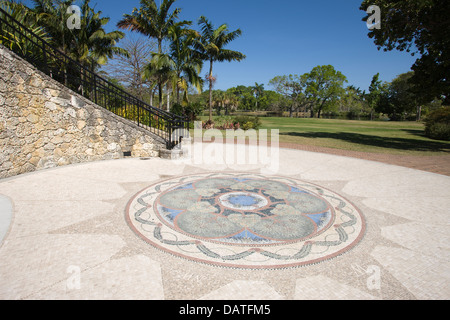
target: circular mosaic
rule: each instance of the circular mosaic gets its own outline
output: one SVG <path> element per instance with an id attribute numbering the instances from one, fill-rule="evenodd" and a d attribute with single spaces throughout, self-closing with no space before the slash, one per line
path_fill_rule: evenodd
<path id="1" fill-rule="evenodd" d="M 242 268 L 281 268 L 305 265 L 315 263 L 338 256 L 355 246 L 361 239 L 365 230 L 365 219 L 356 207 L 340 195 L 316 185 L 284 177 L 268 177 L 256 174 L 228 173 L 215 173 L 175 178 L 150 186 L 135 196 L 128 204 L 126 216 L 129 224 L 136 234 L 149 243 L 167 252 L 192 260 L 215 265 Z"/>

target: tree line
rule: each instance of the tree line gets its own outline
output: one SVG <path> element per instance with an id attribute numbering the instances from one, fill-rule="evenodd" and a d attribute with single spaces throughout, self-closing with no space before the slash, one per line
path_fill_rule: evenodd
<path id="1" fill-rule="evenodd" d="M 345 86 L 347 82 L 346 76 L 330 65 L 314 67 L 310 72 L 301 75 L 295 74 L 277 76 L 269 81 L 270 90 L 265 89 L 265 85 L 257 83 L 253 86 L 240 85 L 226 90 L 212 90 L 212 104 L 216 115 L 226 115 L 239 111 L 263 112 L 267 115 L 278 116 L 285 115 L 291 117 L 327 117 L 349 119 L 359 119 L 372 120 L 379 119 L 402 120 L 421 120 L 423 116 L 436 109 L 440 108 L 443 100 L 435 99 L 427 103 L 423 103 L 420 96 L 415 94 L 410 79 L 414 76 L 414 72 L 402 73 L 390 82 L 384 82 L 380 80 L 380 73 L 374 75 L 367 91 L 351 85 Z M 207 104 L 209 98 L 207 94 L 192 94 L 190 99 L 201 105 Z"/>
<path id="2" fill-rule="evenodd" d="M 419 56 L 411 71 L 400 75 L 390 82 L 381 82 L 379 73 L 374 76 L 367 92 L 353 86 L 346 86 L 347 80 L 345 75 L 330 65 L 317 66 L 305 74 L 279 75 L 270 80 L 266 89 L 264 84 L 257 83 L 253 86 L 239 86 L 225 90 L 213 90 L 215 79 L 213 68 L 216 63 L 227 61 L 241 61 L 246 58 L 243 53 L 227 49 L 228 45 L 243 33 L 240 29 L 232 30 L 225 24 L 216 26 L 203 15 L 196 22 L 180 19 L 181 9 L 174 7 L 176 0 L 161 0 L 159 7 L 155 0 L 140 0 L 140 8 L 134 8 L 131 13 L 125 13 L 116 26 L 118 30 L 106 32 L 105 27 L 111 20 L 91 6 L 91 0 L 82 0 L 80 29 L 70 30 L 65 23 L 72 13 L 66 10 L 72 4 L 72 0 L 31 0 L 34 6 L 30 8 L 16 0 L 2 0 L 0 5 L 20 22 L 73 59 L 101 74 L 146 102 L 168 110 L 186 113 L 188 109 L 196 113 L 206 105 L 211 121 L 213 112 L 228 114 L 236 110 L 267 111 L 277 114 L 287 112 L 289 116 L 368 118 L 373 119 L 384 115 L 393 120 L 412 119 L 420 120 L 423 114 L 440 106 L 450 104 L 450 85 L 448 81 L 450 66 L 450 24 L 446 14 L 450 8 L 450 2 L 446 0 L 414 1 L 364 0 L 359 9 L 366 10 L 369 5 L 378 5 L 381 9 L 382 15 L 381 28 L 371 30 L 368 35 L 372 38 L 379 49 L 407 51 Z M 33 43 L 0 29 L 0 43 L 19 51 L 33 51 Z M 140 37 L 128 37 L 120 30 L 129 30 Z M 205 76 L 201 75 L 204 64 L 209 69 Z M 209 90 L 203 93 L 205 85 Z"/>
<path id="3" fill-rule="evenodd" d="M 34 7 L 30 8 L 18 1 L 2 0 L 0 4 L 3 9 L 52 45 L 76 61 L 96 71 L 101 72 L 117 85 L 132 89 L 140 98 L 144 98 L 144 90 L 149 88 L 151 100 L 155 87 L 158 94 L 158 107 L 163 109 L 163 94 L 169 99 L 171 92 L 176 98 L 176 103 L 184 106 L 188 104 L 188 92 L 191 87 L 201 93 L 204 82 L 208 83 L 210 95 L 209 103 L 211 119 L 212 115 L 212 90 L 214 82 L 213 67 L 215 63 L 227 61 L 240 61 L 246 58 L 243 53 L 227 49 L 228 45 L 243 33 L 240 29 L 231 31 L 226 23 L 217 27 L 203 15 L 197 21 L 199 31 L 192 29 L 193 21 L 179 20 L 181 9 L 172 7 L 177 0 L 163 0 L 158 7 L 156 0 L 140 0 L 140 8 L 134 8 L 130 14 L 124 14 L 122 19 L 117 23 L 117 29 L 133 31 L 157 43 L 155 47 L 151 41 L 137 42 L 128 42 L 126 48 L 117 44 L 126 35 L 118 30 L 107 33 L 104 28 L 110 19 L 102 16 L 102 12 L 91 7 L 90 0 L 83 0 L 80 12 L 80 28 L 74 29 L 68 28 L 66 23 L 73 13 L 67 10 L 72 4 L 72 0 L 32 0 Z M 33 51 L 33 47 L 28 40 L 11 35 L 7 28 L 0 30 L 0 43 L 16 50 L 22 50 L 28 46 Z M 123 79 L 124 72 L 113 73 L 112 69 L 102 68 L 114 57 L 122 66 L 131 64 L 133 73 L 128 79 Z M 200 75 L 204 62 L 209 63 L 209 71 L 205 78 Z M 170 100 L 165 107 L 170 110 Z"/>

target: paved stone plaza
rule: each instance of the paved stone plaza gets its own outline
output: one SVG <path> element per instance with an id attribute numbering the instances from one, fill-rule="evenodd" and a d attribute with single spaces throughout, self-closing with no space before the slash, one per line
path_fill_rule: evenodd
<path id="1" fill-rule="evenodd" d="M 346 299 L 450 299 L 450 177 L 393 165 L 335 155 L 280 148 L 279 169 L 271 174 L 260 165 L 224 165 L 196 163 L 189 159 L 174 161 L 157 158 L 112 160 L 60 167 L 0 180 L 0 299 Z"/>

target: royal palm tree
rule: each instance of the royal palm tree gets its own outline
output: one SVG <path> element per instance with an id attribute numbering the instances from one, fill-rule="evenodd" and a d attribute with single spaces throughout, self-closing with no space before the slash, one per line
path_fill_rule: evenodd
<path id="1" fill-rule="evenodd" d="M 201 93 L 203 82 L 199 74 L 201 72 L 203 61 L 195 56 L 192 47 L 195 39 L 199 37 L 198 32 L 175 25 L 169 28 L 169 37 L 171 42 L 170 46 L 169 53 L 153 53 L 151 65 L 147 70 L 163 70 L 171 80 L 174 93 L 177 103 L 181 104 L 180 90 L 183 90 L 183 104 L 187 106 L 188 100 L 188 88 L 190 84 L 197 89 L 198 93 Z"/>
<path id="2" fill-rule="evenodd" d="M 188 21 L 183 21 L 177 22 L 181 9 L 176 7 L 171 13 L 170 8 L 176 0 L 163 0 L 159 8 L 154 0 L 140 0 L 140 9 L 134 8 L 131 15 L 126 13 L 122 19 L 116 24 L 119 28 L 137 32 L 149 37 L 157 40 L 158 44 L 158 53 L 159 55 L 163 53 L 162 47 L 163 41 L 169 37 L 169 30 L 171 26 L 178 25 L 188 25 L 192 23 Z M 162 106 L 162 93 L 164 81 L 163 70 L 159 70 L 158 73 L 159 105 L 160 109 Z M 158 70 L 152 70 L 155 72 Z"/>
<path id="3" fill-rule="evenodd" d="M 255 86 L 253 87 L 252 88 L 255 95 L 256 100 L 255 105 L 256 103 L 255 110 L 258 111 L 258 103 L 259 99 L 263 96 L 264 92 L 264 84 L 261 84 L 255 83 Z"/>
<path id="4" fill-rule="evenodd" d="M 203 16 L 199 17 L 199 24 L 201 27 L 201 37 L 196 42 L 196 49 L 203 60 L 211 62 L 207 79 L 209 82 L 209 92 L 210 96 L 209 103 L 209 121 L 212 121 L 212 91 L 214 79 L 213 74 L 213 66 L 214 62 L 233 61 L 240 61 L 246 58 L 245 55 L 237 51 L 233 51 L 225 48 L 229 43 L 239 37 L 243 32 L 239 29 L 229 32 L 227 24 L 223 24 L 216 29 L 208 19 Z"/>
<path id="5" fill-rule="evenodd" d="M 70 39 L 72 35 L 70 31 L 66 26 L 66 22 L 69 16 L 66 12 L 67 8 L 72 5 L 72 1 L 68 0 L 59 0 L 55 1 L 49 0 L 33 0 L 34 6 L 33 10 L 39 22 L 45 29 L 51 39 L 50 43 L 64 53 L 69 54 L 69 49 Z"/>
<path id="6" fill-rule="evenodd" d="M 145 80 L 152 79 L 156 79 L 157 84 L 159 91 L 159 103 L 158 107 L 162 110 L 163 104 L 163 100 L 162 87 L 170 82 L 175 76 L 175 68 L 173 62 L 168 55 L 164 54 L 153 53 L 152 58 L 148 64 L 144 66 L 144 72 L 143 77 Z M 167 90 L 167 94 L 169 94 L 169 90 Z"/>
<path id="7" fill-rule="evenodd" d="M 195 53 L 193 47 L 194 43 L 200 36 L 198 32 L 176 25 L 169 28 L 169 36 L 171 41 L 170 50 L 170 55 L 175 63 L 175 69 L 176 75 L 173 86 L 176 89 L 177 103 L 180 104 L 180 90 L 183 90 L 183 103 L 188 104 L 188 86 L 192 85 L 200 95 L 203 85 L 203 81 L 200 75 L 203 65 L 203 61 Z"/>

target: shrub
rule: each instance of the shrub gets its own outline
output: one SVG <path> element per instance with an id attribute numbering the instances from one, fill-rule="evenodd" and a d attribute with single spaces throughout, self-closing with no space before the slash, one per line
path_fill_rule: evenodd
<path id="1" fill-rule="evenodd" d="M 189 103 L 188 105 L 184 106 L 175 103 L 171 108 L 171 112 L 181 116 L 187 116 L 189 120 L 193 121 L 197 119 L 200 114 L 202 113 L 203 109 L 202 105 L 199 103 Z"/>
<path id="2" fill-rule="evenodd" d="M 236 116 L 234 120 L 234 125 L 239 124 L 242 129 L 246 130 L 253 129 L 257 130 L 259 129 L 261 125 L 261 121 L 259 117 L 255 116 Z"/>
<path id="3" fill-rule="evenodd" d="M 441 140 L 445 140 L 450 141 L 450 107 L 445 107 L 436 110 L 430 113 L 425 121 L 425 135 L 432 139 Z"/>
<path id="4" fill-rule="evenodd" d="M 207 121 L 202 123 L 202 128 L 205 129 L 211 129 L 215 128 L 215 124 L 214 121 L 210 120 Z"/>
<path id="5" fill-rule="evenodd" d="M 218 117 L 215 117 L 214 120 L 215 121 L 203 123 L 203 129 L 215 128 L 221 130 L 226 130 L 241 129 L 246 130 L 253 129 L 257 130 L 261 126 L 261 122 L 259 117 L 253 116 L 238 116 L 234 117 L 228 116 L 222 116 Z"/>
<path id="6" fill-rule="evenodd" d="M 220 116 L 214 118 L 215 128 L 223 130 L 232 129 L 234 129 L 233 120 L 234 119 L 230 116 Z"/>

